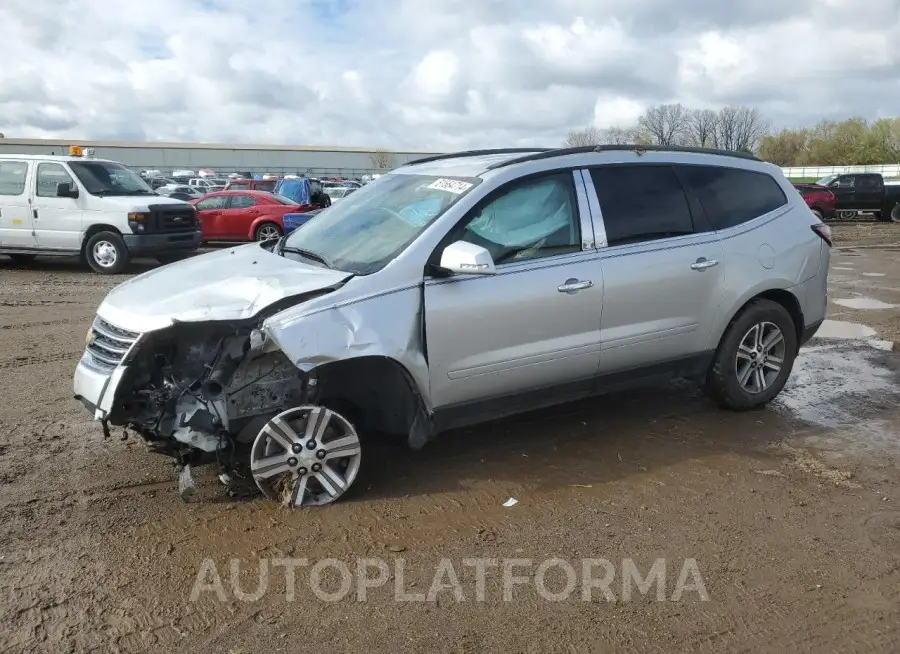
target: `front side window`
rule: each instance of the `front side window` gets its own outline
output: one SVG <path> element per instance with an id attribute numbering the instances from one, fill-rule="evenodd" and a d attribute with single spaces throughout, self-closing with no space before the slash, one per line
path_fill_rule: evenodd
<path id="1" fill-rule="evenodd" d="M 590 173 L 599 201 L 609 246 L 650 241 L 695 233 L 692 217 L 683 187 L 673 168 L 668 166 L 634 165 L 630 166 L 607 166 L 591 169 Z"/>
<path id="2" fill-rule="evenodd" d="M 57 188 L 58 184 L 63 183 L 69 184 L 74 188 L 75 184 L 73 179 L 62 165 L 55 163 L 40 163 L 37 168 L 36 183 L 36 195 L 40 197 L 57 197 Z"/>
<path id="3" fill-rule="evenodd" d="M 100 196 L 155 195 L 150 188 L 138 174 L 118 163 L 101 161 L 71 161 L 69 165 L 89 194 Z"/>
<path id="4" fill-rule="evenodd" d="M 27 163 L 23 161 L 0 161 L 0 195 L 7 196 L 18 196 L 23 194 L 25 190 L 28 167 Z"/>
<path id="5" fill-rule="evenodd" d="M 195 205 L 197 210 L 204 211 L 202 210 L 225 209 L 228 203 L 228 196 L 212 196 L 200 201 Z"/>
<path id="6" fill-rule="evenodd" d="M 571 171 L 516 184 L 476 209 L 456 240 L 462 240 L 487 248 L 496 264 L 533 259 L 581 251 L 580 222 Z"/>
<path id="7" fill-rule="evenodd" d="M 787 204 L 788 200 L 780 185 L 768 174 L 749 170 L 710 166 L 680 166 L 679 171 L 697 196 L 715 230 L 721 230 L 739 225 L 775 210 Z"/>
<path id="8" fill-rule="evenodd" d="M 276 184 L 276 182 L 272 181 L 268 181 L 266 182 L 257 182 L 255 185 L 255 190 L 267 192 L 273 192 Z"/>
<path id="9" fill-rule="evenodd" d="M 288 235 L 276 251 L 305 261 L 317 259 L 332 268 L 362 275 L 377 272 L 403 251 L 435 220 L 481 182 L 479 178 L 443 177 L 397 173 L 386 175 L 340 202 L 326 209 Z"/>

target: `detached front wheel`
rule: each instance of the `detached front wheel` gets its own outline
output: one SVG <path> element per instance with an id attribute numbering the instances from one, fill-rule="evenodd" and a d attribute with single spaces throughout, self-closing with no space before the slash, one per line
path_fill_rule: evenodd
<path id="1" fill-rule="evenodd" d="M 105 231 L 92 235 L 85 245 L 85 257 L 89 266 L 96 272 L 103 274 L 118 274 L 125 270 L 130 260 L 130 255 L 124 241 L 120 235 L 114 232 Z"/>
<path id="2" fill-rule="evenodd" d="M 735 410 L 747 410 L 763 406 L 773 399 L 783 388 L 790 374 L 798 349 L 798 341 L 794 322 L 788 311 L 778 303 L 769 300 L 759 299 L 749 304 L 728 327 L 721 341 L 707 375 L 705 391 L 718 404 L 724 408 Z"/>
<path id="3" fill-rule="evenodd" d="M 289 508 L 326 505 L 339 500 L 355 481 L 360 466 L 362 448 L 355 428 L 345 417 L 325 407 L 308 405 L 287 410 L 277 415 L 264 425 L 253 443 L 250 458 L 251 473 L 257 486 L 266 497 Z"/>

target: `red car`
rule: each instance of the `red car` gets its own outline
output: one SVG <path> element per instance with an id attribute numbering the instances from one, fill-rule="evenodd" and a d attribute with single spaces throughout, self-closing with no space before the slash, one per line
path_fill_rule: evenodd
<path id="1" fill-rule="evenodd" d="M 261 180 L 240 178 L 230 179 L 226 184 L 223 190 L 253 190 L 269 192 L 273 192 L 278 180 Z"/>
<path id="2" fill-rule="evenodd" d="M 821 220 L 830 220 L 835 217 L 836 196 L 829 188 L 815 184 L 809 183 L 796 183 L 792 185 L 800 192 L 806 203 L 817 216 Z"/>
<path id="3" fill-rule="evenodd" d="M 262 241 L 280 237 L 284 232 L 283 217 L 285 213 L 302 211 L 303 207 L 283 196 L 261 191 L 217 191 L 191 201 L 196 209 L 204 241 Z"/>

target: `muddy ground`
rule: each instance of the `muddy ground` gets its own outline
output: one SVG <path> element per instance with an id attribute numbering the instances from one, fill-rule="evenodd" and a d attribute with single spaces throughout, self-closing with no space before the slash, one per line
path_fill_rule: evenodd
<path id="1" fill-rule="evenodd" d="M 71 376 L 95 308 L 110 287 L 127 277 L 101 278 L 68 262 L 46 261 L 21 270 L 0 256 L 0 652 L 122 651 L 261 652 L 335 651 L 900 652 L 900 372 L 900 353 L 891 351 L 900 329 L 900 270 L 898 225 L 836 226 L 837 246 L 865 246 L 839 251 L 832 263 L 831 301 L 857 301 L 830 305 L 833 333 L 850 339 L 816 339 L 805 349 L 779 402 L 764 410 L 736 415 L 717 410 L 691 386 L 676 385 L 615 395 L 447 435 L 418 454 L 389 445 L 369 450 L 353 497 L 326 509 L 288 513 L 259 498 L 227 498 L 212 471 L 201 471 L 201 494 L 188 504 L 177 495 L 171 466 L 133 440 L 106 439 L 71 396 Z M 307 559 L 310 565 L 331 557 L 356 572 L 358 557 L 380 558 L 388 566 L 387 583 L 359 598 L 357 585 L 335 602 L 322 594 L 341 589 L 332 567 L 320 587 L 310 581 L 310 568 L 299 568 L 289 597 L 284 567 L 269 568 L 263 594 L 252 602 L 259 566 L 286 557 Z M 476 571 L 465 559 L 531 559 L 512 571 L 528 580 L 504 599 L 502 568 L 487 568 L 480 596 Z M 663 602 L 655 590 L 626 592 L 630 564 L 644 577 L 660 557 L 667 561 Z M 583 559 L 606 559 L 616 575 L 606 596 L 600 588 L 583 595 Z M 447 588 L 427 601 L 397 601 L 397 585 L 406 595 L 429 592 L 443 558 Z M 559 565 L 538 580 L 537 566 L 553 556 L 568 562 L 576 572 L 574 593 Z M 687 559 L 694 559 L 703 590 L 686 588 L 674 602 Z M 204 582 L 222 581 L 223 597 L 208 589 L 190 598 L 205 561 Z M 238 593 L 230 580 L 230 560 L 239 558 Z M 457 573 L 462 602 L 447 579 L 447 564 Z"/>

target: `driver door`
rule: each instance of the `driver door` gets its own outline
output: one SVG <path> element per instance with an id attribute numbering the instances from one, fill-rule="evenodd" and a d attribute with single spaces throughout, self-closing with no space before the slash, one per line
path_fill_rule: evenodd
<path id="1" fill-rule="evenodd" d="M 496 275 L 426 276 L 424 288 L 426 338 L 432 400 L 441 429 L 588 395 L 599 363 L 601 302 L 603 286 L 588 207 L 577 200 L 584 195 L 576 192 L 576 179 L 572 170 L 511 183 L 477 205 L 434 253 L 438 261 L 444 247 L 460 239 L 487 248 L 496 264 Z"/>

